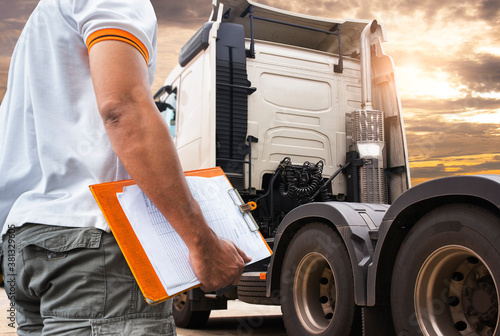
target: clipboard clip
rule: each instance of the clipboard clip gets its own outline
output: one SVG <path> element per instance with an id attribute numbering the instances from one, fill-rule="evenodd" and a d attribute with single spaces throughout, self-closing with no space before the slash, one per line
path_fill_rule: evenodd
<path id="1" fill-rule="evenodd" d="M 257 206 L 255 202 L 244 203 L 240 195 L 236 189 L 233 188 L 228 190 L 228 193 L 233 201 L 233 202 L 239 209 L 249 229 L 253 232 L 258 231 L 259 227 L 250 213 L 250 211 L 254 210 Z"/>
<path id="2" fill-rule="evenodd" d="M 254 202 L 250 202 L 246 203 L 239 205 L 240 211 L 243 213 L 247 213 L 256 209 L 257 207 L 256 203 Z"/>

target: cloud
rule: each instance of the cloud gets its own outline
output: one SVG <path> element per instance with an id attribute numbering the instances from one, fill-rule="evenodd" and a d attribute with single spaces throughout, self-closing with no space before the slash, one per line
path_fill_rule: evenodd
<path id="1" fill-rule="evenodd" d="M 286 0 L 259 0 L 258 2 L 274 7 L 296 12 L 310 15 L 340 19 L 348 17 L 353 17 L 361 19 L 366 19 L 383 18 L 391 20 L 396 20 L 403 24 L 405 20 L 400 18 L 407 15 L 413 16 L 416 12 L 420 12 L 425 18 L 429 20 L 435 17 L 439 11 L 444 10 L 450 13 L 452 8 L 456 12 L 457 8 L 462 8 L 453 0 L 443 0 L 439 1 L 429 0 L 425 1 L 403 0 L 374 0 L 370 1 L 356 0 L 351 1 L 313 0 L 292 1 Z"/>
<path id="2" fill-rule="evenodd" d="M 300 1 L 278 0 L 258 0 L 256 2 L 273 7 L 297 13 L 300 13 L 313 16 L 326 17 L 338 19 L 349 16 L 353 17 L 358 10 L 364 6 L 359 6 L 359 1 L 348 2 L 337 0 L 336 1 L 330 0 L 304 0 Z M 329 13 L 332 13 L 332 9 L 334 9 L 335 16 L 334 17 Z M 364 7 L 368 7 L 367 3 L 365 3 Z"/>
<path id="3" fill-rule="evenodd" d="M 497 0 L 482 0 L 484 1 L 480 2 L 479 11 L 482 19 L 489 21 L 494 21 L 499 22 L 500 8 L 500 2 Z"/>
<path id="4" fill-rule="evenodd" d="M 450 122 L 440 117 L 425 116 L 409 120 L 406 124 L 406 133 L 409 150 L 410 162 L 420 162 L 432 160 L 446 160 L 446 158 L 471 155 L 492 154 L 499 152 L 498 143 L 500 143 L 500 125 L 495 123 Z"/>
<path id="5" fill-rule="evenodd" d="M 427 21 L 432 24 L 439 23 L 443 23 L 434 20 L 443 18 L 450 22 L 455 22 L 466 19 L 475 19 L 491 21 L 498 21 L 498 14 L 500 11 L 500 3 L 496 0 L 468 0 L 457 2 L 454 0 L 430 0 L 416 1 L 410 0 L 396 1 L 376 0 L 372 2 L 372 7 L 387 12 L 409 13 L 412 15 L 417 12 L 423 13 Z"/>
<path id="6" fill-rule="evenodd" d="M 2 32 L 0 35 L 0 56 L 9 56 L 12 54 L 13 50 L 21 32 L 21 30 L 13 29 L 2 29 L 0 24 L 0 28 Z"/>
<path id="7" fill-rule="evenodd" d="M 17 41 L 24 25 L 24 22 L 20 23 L 14 20 L 7 19 L 3 20 L 0 20 L 0 56 L 9 56 L 11 55 Z"/>
<path id="8" fill-rule="evenodd" d="M 0 101 L 2 100 L 6 91 L 8 68 L 9 68 L 10 58 L 23 27 L 29 16 L 38 3 L 38 0 L 26 0 L 8 1 L 0 0 Z"/>
<path id="9" fill-rule="evenodd" d="M 442 164 L 438 164 L 432 167 L 416 167 L 411 169 L 411 175 L 412 179 L 424 179 L 426 180 L 441 177 L 453 176 L 458 175 L 464 175 L 477 174 L 482 173 L 486 171 L 500 171 L 500 161 L 486 161 L 478 164 L 466 165 L 456 165 L 452 164 L 448 165 Z"/>
<path id="10" fill-rule="evenodd" d="M 0 21 L 3 21 L 7 19 L 14 19 L 19 22 L 23 25 L 29 16 L 36 6 L 40 0 L 25 0 L 7 1 L 3 0 L 5 1 L 0 1 Z"/>
<path id="11" fill-rule="evenodd" d="M 404 116 L 407 113 L 413 115 L 416 113 L 422 113 L 431 114 L 434 118 L 437 115 L 447 115 L 459 113 L 472 110 L 495 110 L 500 109 L 500 99 L 492 98 L 483 98 L 479 96 L 473 96 L 469 93 L 468 95 L 457 99 L 433 99 L 411 98 L 412 97 L 402 99 L 403 112 Z"/>
<path id="12" fill-rule="evenodd" d="M 451 173 L 446 171 L 446 167 L 442 164 L 439 164 L 433 167 L 422 167 L 412 168 L 410 173 L 411 173 L 412 180 L 413 179 L 426 179 L 424 180 L 433 179 L 438 177 L 442 177 L 454 175 Z"/>
<path id="13" fill-rule="evenodd" d="M 10 60 L 10 58 L 0 56 L 0 102 L 1 102 L 6 91 L 7 85 L 7 79 Z"/>
<path id="14" fill-rule="evenodd" d="M 196 29 L 187 27 L 186 28 L 180 27 L 175 28 L 168 25 L 160 25 L 158 31 L 158 41 L 157 45 L 158 49 L 157 52 L 158 56 L 154 82 L 152 88 L 154 92 L 162 87 L 167 76 L 178 63 L 178 55 L 181 48 L 191 37 L 195 32 L 198 27 Z"/>
<path id="15" fill-rule="evenodd" d="M 207 21 L 211 12 L 211 2 L 206 0 L 169 1 L 165 0 L 151 0 L 151 1 L 156 13 L 159 25 L 167 25 L 171 27 L 182 27 L 184 28 L 189 27 L 197 29 L 202 24 Z"/>
<path id="16" fill-rule="evenodd" d="M 466 85 L 471 90 L 478 92 L 500 91 L 500 55 L 495 55 L 483 53 L 477 54 L 470 54 L 465 57 L 452 60 L 449 60 L 444 67 L 446 71 L 458 77 L 457 82 L 462 85 Z"/>

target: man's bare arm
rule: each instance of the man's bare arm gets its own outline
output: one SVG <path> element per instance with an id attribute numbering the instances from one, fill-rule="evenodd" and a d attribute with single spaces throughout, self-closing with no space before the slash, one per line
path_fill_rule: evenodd
<path id="1" fill-rule="evenodd" d="M 190 252 L 190 259 L 195 272 L 207 291 L 217 289 L 232 284 L 237 284 L 241 275 L 244 263 L 249 261 L 248 257 L 231 242 L 219 239 L 206 223 L 199 206 L 188 189 L 172 138 L 166 124 L 157 109 L 150 91 L 146 64 L 141 54 L 131 45 L 118 41 L 103 41 L 93 46 L 89 53 L 91 71 L 98 107 L 113 148 L 131 176 L 167 219 L 186 244 Z"/>

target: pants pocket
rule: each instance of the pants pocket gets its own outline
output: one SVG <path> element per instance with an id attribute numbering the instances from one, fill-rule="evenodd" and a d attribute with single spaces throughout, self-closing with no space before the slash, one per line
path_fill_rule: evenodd
<path id="1" fill-rule="evenodd" d="M 175 325 L 172 316 L 162 319 L 155 319 L 139 317 L 132 318 L 129 316 L 103 320 L 91 320 L 92 336 L 172 336 L 176 336 Z"/>

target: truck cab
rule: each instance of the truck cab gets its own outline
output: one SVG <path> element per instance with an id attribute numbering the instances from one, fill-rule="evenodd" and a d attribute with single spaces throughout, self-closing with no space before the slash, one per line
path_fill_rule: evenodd
<path id="1" fill-rule="evenodd" d="M 393 61 L 383 52 L 382 45 L 385 39 L 383 26 L 374 21 L 321 19 L 283 11 L 248 1 L 214 2 L 210 20 L 182 47 L 178 65 L 164 83 L 171 93 L 161 98 L 175 101 L 175 114 L 168 108 L 164 114 L 171 125 L 175 125 L 174 137 L 183 166 L 185 170 L 216 166 L 222 167 L 235 187 L 241 192 L 256 193 L 268 189 L 270 180 L 282 160 L 287 157 L 295 164 L 322 162 L 322 178 L 328 178 L 351 159 L 345 155 L 361 150 L 361 159 L 375 163 L 370 167 L 365 163 L 360 183 L 375 190 L 357 192 L 358 186 L 349 186 L 348 176 L 340 173 L 328 187 L 329 194 L 339 199 L 370 200 L 375 196 L 380 203 L 387 203 L 396 198 L 409 187 L 408 162 L 400 102 L 395 83 Z M 376 176 L 380 186 L 376 185 L 372 176 Z M 368 86 L 367 80 L 376 84 Z"/>

